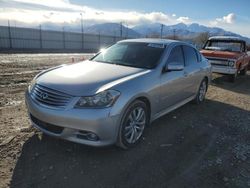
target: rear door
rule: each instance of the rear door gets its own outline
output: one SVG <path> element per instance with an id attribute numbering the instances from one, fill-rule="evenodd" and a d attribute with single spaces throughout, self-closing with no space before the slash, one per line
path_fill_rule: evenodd
<path id="1" fill-rule="evenodd" d="M 185 89 L 187 93 L 187 96 L 191 96 L 195 94 L 196 94 L 198 88 L 202 79 L 203 73 L 202 75 L 203 70 L 201 62 L 201 58 L 199 52 L 192 47 L 187 45 L 182 45 L 184 54 L 185 62 L 184 74 L 186 78 L 186 87 Z"/>

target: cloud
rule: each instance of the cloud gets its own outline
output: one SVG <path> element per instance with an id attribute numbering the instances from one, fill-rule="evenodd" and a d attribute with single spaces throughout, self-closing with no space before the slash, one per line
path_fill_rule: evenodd
<path id="1" fill-rule="evenodd" d="M 180 17 L 176 20 L 179 22 L 184 23 L 189 23 L 190 21 L 189 17 Z"/>
<path id="2" fill-rule="evenodd" d="M 64 8 L 74 10 L 80 10 L 81 8 L 81 6 L 72 4 L 67 0 L 10 0 L 7 2 L 12 2 L 20 6 L 22 4 L 29 4 L 33 6 L 41 6 L 48 7 L 56 9 Z M 8 1 L 6 0 L 1 0 L 4 1 Z"/>
<path id="3" fill-rule="evenodd" d="M 172 14 L 172 17 L 176 17 L 176 14 Z"/>
<path id="4" fill-rule="evenodd" d="M 26 24 L 32 25 L 36 25 L 45 23 L 68 24 L 78 24 L 81 18 L 80 14 L 82 13 L 82 17 L 85 24 L 92 24 L 106 22 L 126 22 L 127 25 L 132 26 L 140 24 L 151 23 L 157 22 L 165 24 L 173 24 L 177 21 L 170 16 L 164 13 L 160 12 L 153 12 L 145 13 L 133 11 L 110 11 L 100 10 L 86 6 L 82 6 L 74 4 L 67 0 L 0 0 L 1 7 L 0 10 L 0 19 L 1 23 L 7 20 L 15 21 L 20 23 L 22 22 Z"/>
<path id="5" fill-rule="evenodd" d="M 233 13 L 231 13 L 227 15 L 222 17 L 223 18 L 217 18 L 213 21 L 210 22 L 210 24 L 215 26 L 221 24 L 231 24 L 235 23 L 236 17 L 237 16 Z"/>

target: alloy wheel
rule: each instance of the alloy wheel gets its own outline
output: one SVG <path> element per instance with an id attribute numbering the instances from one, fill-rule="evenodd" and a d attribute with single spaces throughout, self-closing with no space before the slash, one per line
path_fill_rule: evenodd
<path id="1" fill-rule="evenodd" d="M 127 117 L 126 122 L 126 124 L 124 128 L 124 137 L 127 143 L 132 144 L 139 140 L 142 134 L 146 124 L 146 114 L 145 110 L 141 107 L 135 107 L 137 108 L 133 109 Z"/>
<path id="2" fill-rule="evenodd" d="M 206 81 L 203 81 L 200 87 L 199 92 L 199 100 L 202 101 L 204 100 L 207 88 L 207 86 Z"/>

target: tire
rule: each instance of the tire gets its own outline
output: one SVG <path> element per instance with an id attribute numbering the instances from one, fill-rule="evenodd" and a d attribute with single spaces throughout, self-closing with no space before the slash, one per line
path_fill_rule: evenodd
<path id="1" fill-rule="evenodd" d="M 247 69 L 247 65 L 243 70 L 240 71 L 240 75 L 246 75 L 248 67 Z"/>
<path id="2" fill-rule="evenodd" d="M 237 75 L 237 73 L 233 74 L 228 76 L 230 77 L 227 78 L 229 78 L 229 82 L 234 83 L 236 79 Z"/>
<path id="3" fill-rule="evenodd" d="M 123 115 L 119 131 L 117 145 L 122 148 L 124 149 L 128 149 L 133 147 L 137 145 L 140 141 L 144 132 L 145 127 L 148 125 L 149 121 L 149 117 L 147 105 L 143 102 L 139 100 L 137 100 L 130 104 Z"/>
<path id="4" fill-rule="evenodd" d="M 204 79 L 200 82 L 202 83 L 200 84 L 198 92 L 194 100 L 195 105 L 196 104 L 199 104 L 203 102 L 205 100 L 205 96 L 207 91 L 208 85 L 208 83 L 206 79 Z"/>

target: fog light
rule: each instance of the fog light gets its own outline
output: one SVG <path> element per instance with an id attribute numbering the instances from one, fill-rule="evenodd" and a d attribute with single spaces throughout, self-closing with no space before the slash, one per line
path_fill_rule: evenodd
<path id="1" fill-rule="evenodd" d="M 79 131 L 77 135 L 78 138 L 92 141 L 98 141 L 99 139 L 99 137 L 94 133 L 87 131 Z"/>
<path id="2" fill-rule="evenodd" d="M 98 136 L 97 135 L 93 133 L 89 133 L 87 136 L 88 139 L 93 141 L 97 141 L 98 140 Z"/>

